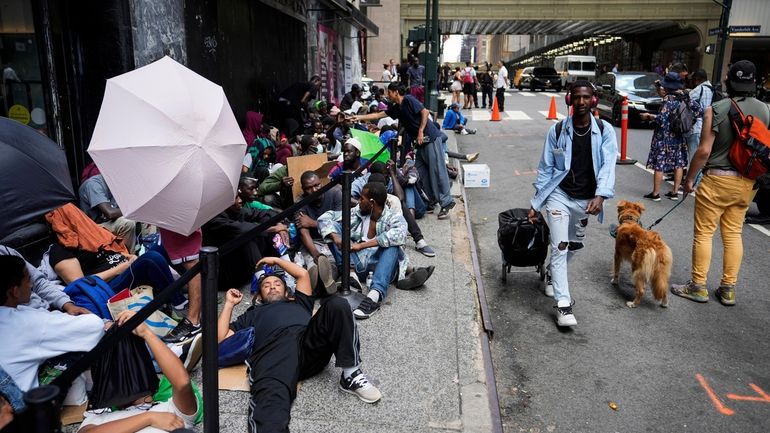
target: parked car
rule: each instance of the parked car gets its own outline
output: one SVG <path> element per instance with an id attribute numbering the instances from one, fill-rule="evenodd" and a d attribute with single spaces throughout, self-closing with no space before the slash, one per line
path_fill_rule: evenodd
<path id="1" fill-rule="evenodd" d="M 521 91 L 525 89 L 533 91 L 538 89 L 545 90 L 553 89 L 557 92 L 560 92 L 562 88 L 562 84 L 561 77 L 553 67 L 525 67 L 518 84 L 518 90 Z"/>
<path id="2" fill-rule="evenodd" d="M 640 113 L 658 114 L 662 104 L 662 99 L 656 92 L 655 81 L 662 79 L 658 74 L 650 72 L 610 72 L 599 76 L 595 84 L 598 92 L 599 100 L 597 108 L 601 116 L 611 120 L 616 126 L 620 126 L 621 116 L 621 104 L 624 96 L 628 98 L 629 120 L 629 126 L 650 123 L 640 119 Z"/>

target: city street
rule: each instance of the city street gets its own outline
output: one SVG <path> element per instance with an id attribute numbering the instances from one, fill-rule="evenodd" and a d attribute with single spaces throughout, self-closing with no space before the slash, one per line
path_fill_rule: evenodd
<path id="1" fill-rule="evenodd" d="M 641 198 L 652 189 L 652 175 L 644 170 L 652 129 L 629 130 L 629 157 L 638 159 L 641 164 L 617 166 L 615 198 L 605 202 L 605 223 L 600 224 L 592 217 L 587 233 L 587 246 L 570 264 L 570 289 L 576 301 L 574 311 L 579 325 L 565 331 L 555 327 L 555 302 L 543 295 L 543 286 L 533 268 L 513 268 L 506 284 L 501 282 L 501 259 L 496 237 L 498 213 L 510 208 L 528 208 L 545 133 L 554 122 L 545 120 L 552 93 L 508 91 L 501 122 L 489 122 L 489 110 L 462 110 L 477 135 L 456 136 L 461 153 L 482 152 L 478 161 L 491 167 L 491 188 L 465 190 L 493 326 L 492 353 L 505 432 L 761 432 L 770 430 L 770 368 L 766 359 L 770 351 L 767 329 L 770 235 L 766 227 L 744 227 L 744 260 L 737 287 L 737 306 L 724 308 L 713 296 L 707 304 L 699 304 L 671 295 L 669 309 L 659 307 L 648 290 L 639 308 L 631 309 L 624 304 L 633 297 L 629 264 L 623 265 L 619 289 L 609 284 L 614 245 L 607 229 L 617 218 L 615 205 L 621 199 L 645 202 L 643 222 L 647 227 L 676 203 L 666 199 L 657 203 Z M 672 283 L 684 282 L 689 278 L 694 198 L 689 198 L 655 228 L 671 248 L 674 256 Z M 710 292 L 717 287 L 721 273 L 721 242 L 717 233 L 709 281 Z M 566 112 L 562 93 L 557 95 L 557 107 L 562 115 Z"/>

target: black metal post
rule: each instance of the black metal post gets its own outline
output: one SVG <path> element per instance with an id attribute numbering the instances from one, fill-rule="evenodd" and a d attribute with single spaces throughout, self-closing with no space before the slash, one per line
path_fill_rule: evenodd
<path id="1" fill-rule="evenodd" d="M 201 321 L 203 336 L 203 355 L 202 378 L 203 390 L 202 395 L 204 408 L 203 427 L 204 433 L 215 433 L 219 431 L 218 359 L 217 324 L 217 300 L 218 286 L 219 252 L 218 248 L 205 246 L 200 251 L 202 289 L 202 314 Z"/>
<path id="2" fill-rule="evenodd" d="M 28 408 L 27 418 L 32 421 L 29 431 L 36 433 L 56 433 L 61 432 L 60 412 L 60 408 L 56 401 L 60 394 L 60 390 L 58 386 L 52 385 L 45 385 L 30 390 L 23 396 Z"/>
<path id="3" fill-rule="evenodd" d="M 720 5 L 722 8 L 722 13 L 720 19 L 720 32 L 718 36 L 719 41 L 717 54 L 714 67 L 714 74 L 712 77 L 712 81 L 715 85 L 719 86 L 724 90 L 721 84 L 723 80 L 722 73 L 722 66 L 724 61 L 726 45 L 729 31 L 729 22 L 732 0 L 724 0 Z"/>
<path id="4" fill-rule="evenodd" d="M 336 295 L 344 298 L 349 304 L 351 309 L 355 309 L 363 299 L 363 295 L 359 293 L 350 290 L 350 248 L 351 240 L 350 231 L 351 221 L 350 217 L 351 203 L 351 194 L 352 172 L 345 170 L 342 174 L 342 235 L 342 247 L 341 286 Z"/>

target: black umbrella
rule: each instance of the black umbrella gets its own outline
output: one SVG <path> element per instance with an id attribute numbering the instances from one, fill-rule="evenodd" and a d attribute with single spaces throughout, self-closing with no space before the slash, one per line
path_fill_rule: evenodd
<path id="1" fill-rule="evenodd" d="M 64 150 L 51 140 L 33 129 L 13 120 L 0 117 L 0 240 L 6 237 L 50 211 L 75 200 L 66 158 Z"/>

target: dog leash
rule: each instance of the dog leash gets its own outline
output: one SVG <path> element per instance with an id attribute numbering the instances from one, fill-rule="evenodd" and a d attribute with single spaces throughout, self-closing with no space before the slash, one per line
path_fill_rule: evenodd
<path id="1" fill-rule="evenodd" d="M 646 230 L 650 230 L 659 223 L 685 201 L 689 194 L 684 194 L 683 198 L 664 214 L 659 218 L 651 225 Z M 702 178 L 703 172 L 699 172 L 694 181 L 694 189 L 698 185 Z"/>

